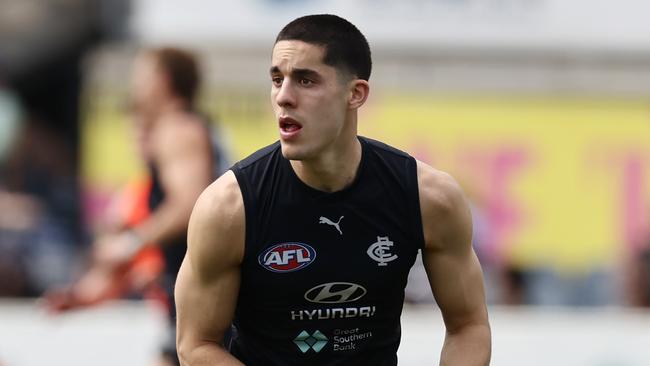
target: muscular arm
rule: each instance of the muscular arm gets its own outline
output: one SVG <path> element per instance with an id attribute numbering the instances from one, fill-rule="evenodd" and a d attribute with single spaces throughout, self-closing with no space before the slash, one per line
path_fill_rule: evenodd
<path id="1" fill-rule="evenodd" d="M 154 160 L 159 172 L 160 181 L 166 197 L 144 222 L 133 229 L 143 242 L 164 245 L 175 238 L 183 234 L 187 229 L 187 223 L 194 204 L 198 196 L 212 181 L 212 166 L 210 145 L 205 129 L 199 121 L 192 120 L 196 117 L 185 115 L 177 115 L 169 118 L 182 119 L 173 121 L 161 121 L 160 130 L 153 135 L 154 143 Z"/>
<path id="2" fill-rule="evenodd" d="M 190 220 L 188 235 L 188 250 L 177 279 L 175 294 L 177 310 L 177 347 L 181 364 L 194 366 L 243 365 L 221 347 L 224 334 L 230 326 L 235 309 L 240 284 L 240 265 L 243 257 L 245 234 L 245 224 L 243 202 L 234 173 L 228 172 L 205 190 L 197 202 Z"/>
<path id="3" fill-rule="evenodd" d="M 434 296 L 441 310 L 446 327 L 446 336 L 441 355 L 440 365 L 454 365 L 483 366 L 489 364 L 491 351 L 491 336 L 486 307 L 481 267 L 471 245 L 472 226 L 469 208 L 457 183 L 449 176 L 418 161 L 418 179 L 425 240 L 425 247 L 423 251 L 423 261 Z"/>

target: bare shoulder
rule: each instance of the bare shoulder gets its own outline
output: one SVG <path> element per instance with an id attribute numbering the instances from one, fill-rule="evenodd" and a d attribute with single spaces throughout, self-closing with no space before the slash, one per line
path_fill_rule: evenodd
<path id="1" fill-rule="evenodd" d="M 417 166 L 418 183 L 421 209 L 426 247 L 433 249 L 441 249 L 459 240 L 465 242 L 471 242 L 471 216 L 468 203 L 458 182 L 449 174 L 418 161 Z"/>
<path id="2" fill-rule="evenodd" d="M 465 199 L 461 188 L 454 178 L 447 173 L 436 169 L 418 160 L 417 165 L 418 183 L 421 203 L 424 203 L 423 208 L 444 214 L 445 212 L 449 213 L 465 205 Z"/>
<path id="3" fill-rule="evenodd" d="M 199 146 L 209 144 L 209 140 L 206 128 L 200 118 L 193 114 L 185 112 L 177 112 L 161 118 L 159 125 L 156 129 L 153 137 L 157 146 L 165 146 L 166 149 L 176 146 Z"/>
<path id="4" fill-rule="evenodd" d="M 243 199 L 235 176 L 232 171 L 228 171 L 205 189 L 196 202 L 190 219 L 188 231 L 188 255 L 195 270 L 201 275 L 210 276 L 228 267 L 240 264 L 243 258 L 245 234 L 245 219 Z"/>

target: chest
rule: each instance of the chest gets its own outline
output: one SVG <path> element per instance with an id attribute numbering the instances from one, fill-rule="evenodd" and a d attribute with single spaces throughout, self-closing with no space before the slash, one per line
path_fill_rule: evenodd
<path id="1" fill-rule="evenodd" d="M 418 249 L 407 216 L 396 207 L 377 201 L 348 199 L 337 202 L 307 202 L 277 204 L 272 213 L 265 215 L 253 243 L 247 247 L 247 256 L 243 267 L 242 280 L 254 282 L 258 299 L 275 299 L 279 302 L 290 301 L 309 301 L 338 303 L 358 300 L 362 297 L 374 304 L 392 296 L 400 297 Z"/>

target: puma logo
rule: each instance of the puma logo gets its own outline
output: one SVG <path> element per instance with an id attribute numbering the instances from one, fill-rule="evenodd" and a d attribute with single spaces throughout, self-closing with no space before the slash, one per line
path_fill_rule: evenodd
<path id="1" fill-rule="evenodd" d="M 336 223 L 327 218 L 323 216 L 322 215 L 319 219 L 319 224 L 326 224 L 335 227 L 342 236 L 343 234 L 339 225 L 344 216 L 341 216 L 337 222 Z"/>

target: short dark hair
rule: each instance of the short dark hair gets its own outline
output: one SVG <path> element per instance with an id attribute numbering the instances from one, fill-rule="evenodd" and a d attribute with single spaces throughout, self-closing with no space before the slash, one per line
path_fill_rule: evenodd
<path id="1" fill-rule="evenodd" d="M 187 102 L 189 106 L 193 105 L 201 83 L 198 64 L 196 56 L 189 51 L 173 47 L 161 47 L 148 50 L 147 54 L 152 55 L 169 78 L 170 88 L 173 93 Z"/>
<path id="2" fill-rule="evenodd" d="M 312 44 L 323 46 L 325 50 L 324 63 L 337 68 L 342 68 L 360 79 L 369 80 L 372 64 L 369 44 L 364 36 L 352 23 L 338 16 L 329 14 L 319 14 L 304 16 L 293 20 L 282 29 L 276 39 L 275 43 L 284 40 L 297 40 Z"/>

